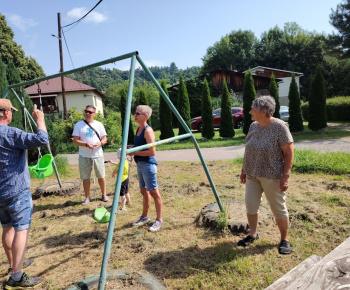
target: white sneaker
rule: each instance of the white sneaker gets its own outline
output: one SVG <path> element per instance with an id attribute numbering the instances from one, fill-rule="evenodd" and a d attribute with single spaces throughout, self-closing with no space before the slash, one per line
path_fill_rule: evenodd
<path id="1" fill-rule="evenodd" d="M 127 212 L 127 210 L 124 206 L 124 208 L 120 208 L 118 211 L 118 212 L 123 213 Z"/>
<path id="2" fill-rule="evenodd" d="M 140 216 L 138 220 L 131 225 L 136 226 L 142 225 L 150 221 L 150 219 L 147 215 L 147 217 Z"/>
<path id="3" fill-rule="evenodd" d="M 150 231 L 154 232 L 159 230 L 163 224 L 163 221 L 155 220 L 153 224 L 149 229 Z"/>

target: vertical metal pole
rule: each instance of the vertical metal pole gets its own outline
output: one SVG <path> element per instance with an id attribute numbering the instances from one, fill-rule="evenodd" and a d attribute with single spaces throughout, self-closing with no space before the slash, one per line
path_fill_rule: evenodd
<path id="1" fill-rule="evenodd" d="M 62 72 L 64 71 L 63 64 L 63 56 L 62 47 L 61 24 L 61 20 L 60 13 L 58 13 L 58 34 L 59 46 L 60 64 L 60 72 Z M 62 97 L 63 104 L 64 118 L 66 121 L 68 118 L 68 116 L 66 102 L 65 88 L 64 81 L 64 77 L 62 74 L 61 79 Z"/>
<path id="2" fill-rule="evenodd" d="M 168 97 L 150 71 L 147 67 L 143 62 L 141 58 L 137 55 L 137 59 L 140 64 L 162 95 L 166 102 L 168 104 L 175 115 L 180 122 L 183 127 L 184 127 L 185 131 L 191 134 L 191 138 L 194 144 L 200 159 L 203 167 L 208 179 L 221 212 L 224 212 L 224 209 L 214 183 L 212 179 L 209 171 L 206 164 L 199 147 L 197 142 L 191 131 L 177 110 Z"/>
<path id="3" fill-rule="evenodd" d="M 122 180 L 122 177 L 126 158 L 126 154 L 128 135 L 129 132 L 130 116 L 132 100 L 132 95 L 134 78 L 135 64 L 136 58 L 134 54 L 131 59 L 131 63 L 129 83 L 125 113 L 123 128 L 121 155 L 118 172 L 115 188 L 113 201 L 108 229 L 103 258 L 100 276 L 98 288 L 99 290 L 103 290 L 105 286 L 107 273 L 108 262 L 110 254 L 110 250 L 113 237 L 113 233 L 116 219 L 116 215 Z"/>

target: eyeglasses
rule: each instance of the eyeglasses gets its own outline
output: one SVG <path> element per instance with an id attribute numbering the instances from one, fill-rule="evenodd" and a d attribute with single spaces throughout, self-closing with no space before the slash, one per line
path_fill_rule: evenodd
<path id="1" fill-rule="evenodd" d="M 140 115 L 145 115 L 145 114 L 137 112 L 136 111 L 133 115 L 139 116 Z"/>
<path id="2" fill-rule="evenodd" d="M 7 109 L 0 109 L 0 112 L 11 111 L 13 114 L 14 110 L 15 109 L 10 108 L 12 109 L 5 110 Z"/>
<path id="3" fill-rule="evenodd" d="M 85 113 L 91 114 L 96 113 L 91 111 L 86 110 L 85 109 Z"/>

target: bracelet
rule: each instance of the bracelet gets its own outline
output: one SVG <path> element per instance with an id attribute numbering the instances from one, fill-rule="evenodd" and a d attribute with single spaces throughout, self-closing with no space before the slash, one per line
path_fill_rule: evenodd
<path id="1" fill-rule="evenodd" d="M 284 171 L 283 175 L 291 176 L 290 175 L 290 173 L 285 173 Z"/>
<path id="2" fill-rule="evenodd" d="M 85 143 L 85 147 L 87 147 L 87 143 Z"/>

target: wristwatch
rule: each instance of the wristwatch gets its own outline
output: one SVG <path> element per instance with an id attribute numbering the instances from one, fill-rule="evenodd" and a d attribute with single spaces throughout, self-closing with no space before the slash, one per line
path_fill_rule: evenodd
<path id="1" fill-rule="evenodd" d="M 284 175 L 290 176 L 290 173 L 283 172 L 283 176 Z"/>

